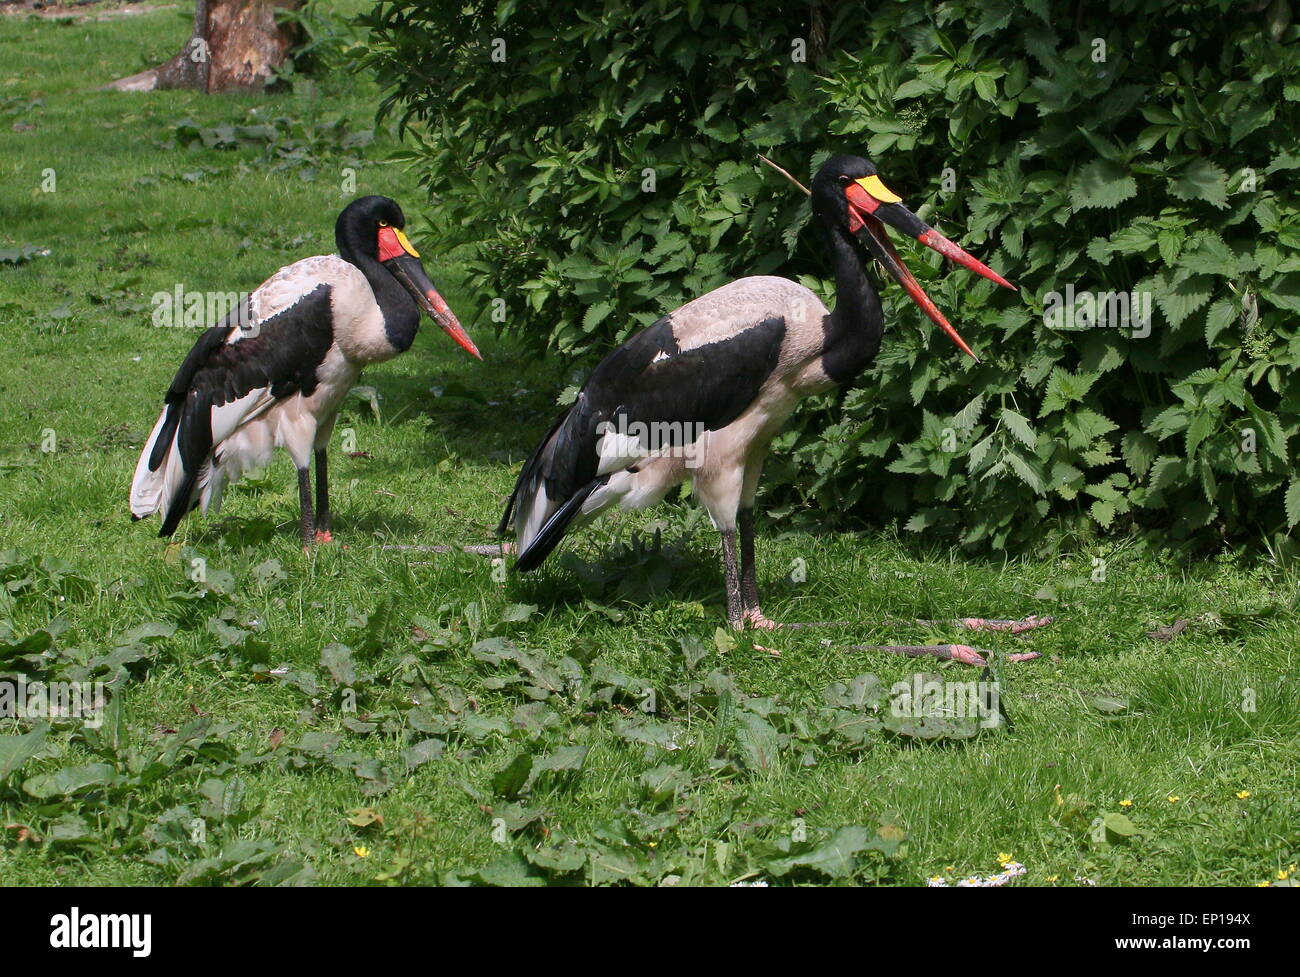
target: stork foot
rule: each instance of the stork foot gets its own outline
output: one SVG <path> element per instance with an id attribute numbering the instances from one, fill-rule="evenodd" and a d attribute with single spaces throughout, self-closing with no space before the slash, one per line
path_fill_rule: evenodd
<path id="1" fill-rule="evenodd" d="M 757 630 L 774 630 L 784 627 L 781 623 L 774 621 L 763 614 L 759 608 L 751 608 L 742 619 L 742 627 Z"/>
<path id="2" fill-rule="evenodd" d="M 323 544 L 333 542 L 331 531 L 327 530 L 316 530 L 314 539 L 316 544 Z"/>
<path id="3" fill-rule="evenodd" d="M 732 629 L 737 631 L 754 630 L 773 631 L 786 626 L 767 617 L 758 605 L 742 606 L 729 611 L 728 622 Z"/>

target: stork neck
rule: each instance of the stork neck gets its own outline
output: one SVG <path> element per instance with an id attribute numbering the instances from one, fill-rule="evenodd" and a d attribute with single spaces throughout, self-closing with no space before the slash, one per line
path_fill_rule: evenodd
<path id="1" fill-rule="evenodd" d="M 825 320 L 823 367 L 830 378 L 838 383 L 848 382 L 873 361 L 879 350 L 883 333 L 884 317 L 878 294 L 871 282 L 863 262 L 853 242 L 839 226 L 823 226 L 823 235 L 831 255 L 836 285 L 835 306 Z"/>
<path id="2" fill-rule="evenodd" d="M 419 309 L 412 297 L 390 272 L 376 259 L 349 247 L 340 247 L 340 255 L 359 269 L 369 283 L 382 316 L 384 332 L 388 340 L 398 352 L 404 352 L 412 345 L 419 326 L 420 316 Z"/>

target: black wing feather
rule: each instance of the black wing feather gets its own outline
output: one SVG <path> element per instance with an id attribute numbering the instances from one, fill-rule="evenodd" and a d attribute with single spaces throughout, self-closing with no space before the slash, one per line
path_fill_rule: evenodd
<path id="1" fill-rule="evenodd" d="M 597 430 L 602 423 L 636 422 L 695 423 L 707 430 L 718 430 L 733 422 L 750 405 L 777 364 L 785 332 L 784 318 L 768 318 L 729 338 L 680 352 L 672 335 L 671 318 L 662 319 L 605 359 L 595 370 L 558 435 L 544 475 L 550 496 L 565 499 L 595 477 L 599 463 Z M 669 355 L 655 363 L 660 351 Z"/>
<path id="2" fill-rule="evenodd" d="M 581 390 L 573 407 L 558 419 L 524 465 L 498 529 L 504 532 L 520 492 L 544 483 L 548 498 L 561 500 L 561 506 L 516 565 L 519 570 L 532 569 L 554 546 L 577 511 L 572 510 L 546 547 L 540 545 L 558 516 L 577 498 L 579 507 L 599 484 L 598 431 L 603 423 L 695 423 L 709 431 L 722 429 L 737 419 L 752 403 L 778 362 L 786 331 L 784 317 L 771 317 L 725 339 L 681 352 L 674 335 L 672 318 L 668 315 L 627 341 L 601 361 Z M 533 549 L 543 550 L 535 558 Z"/>
<path id="3" fill-rule="evenodd" d="M 189 503 L 201 472 L 213 449 L 211 410 L 241 398 L 258 389 L 269 388 L 276 401 L 301 393 L 310 397 L 317 385 L 316 372 L 333 342 L 331 286 L 322 282 L 286 309 L 253 325 L 248 335 L 233 343 L 225 342 L 231 328 L 250 321 L 246 305 L 203 334 L 187 356 L 166 395 L 167 417 L 151 457 L 151 470 L 161 464 L 174 434 L 186 476 L 176 491 L 159 535 L 172 536 L 184 515 L 193 507 Z"/>

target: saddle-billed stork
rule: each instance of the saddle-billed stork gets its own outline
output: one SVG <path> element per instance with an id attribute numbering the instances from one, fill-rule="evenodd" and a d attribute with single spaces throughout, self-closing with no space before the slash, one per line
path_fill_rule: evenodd
<path id="1" fill-rule="evenodd" d="M 836 286 L 835 309 L 830 311 L 809 288 L 779 277 L 748 277 L 732 282 L 686 304 L 627 340 L 596 367 L 571 408 L 557 420 L 522 468 L 498 531 L 516 528 L 519 572 L 536 569 L 568 530 L 612 506 L 639 508 L 659 502 L 669 489 L 688 478 L 722 538 L 728 620 L 733 627 L 775 628 L 760 608 L 754 556 L 754 496 L 769 443 L 801 399 L 850 381 L 875 359 L 885 326 L 880 300 L 865 267 L 868 255 L 880 262 L 943 331 L 968 355 L 975 355 L 922 290 L 886 236 L 884 223 L 1008 289 L 1014 286 L 919 219 L 884 185 L 872 161 L 844 154 L 828 159 L 819 169 L 810 188 L 814 221 L 831 256 Z"/>
<path id="2" fill-rule="evenodd" d="M 130 495 L 131 514 L 137 519 L 160 513 L 160 537 L 172 536 L 182 518 L 195 507 L 218 510 L 224 486 L 270 461 L 276 447 L 286 448 L 298 471 L 301 537 L 304 547 L 331 540 L 326 449 L 341 403 L 365 366 L 391 359 L 412 346 L 423 311 L 472 356 L 483 358 L 435 287 L 405 233 L 404 213 L 393 199 L 371 195 L 352 202 L 340 214 L 334 227 L 338 254 L 309 257 L 279 269 L 221 322 L 204 332 L 184 360 L 164 398 L 165 406 L 139 458 Z M 308 481 L 313 452 L 316 466 L 315 506 Z"/>

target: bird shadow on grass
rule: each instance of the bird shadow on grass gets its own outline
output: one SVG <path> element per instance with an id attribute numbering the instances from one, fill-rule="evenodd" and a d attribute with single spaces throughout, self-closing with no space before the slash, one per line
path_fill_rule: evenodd
<path id="1" fill-rule="evenodd" d="M 345 542 L 353 539 L 359 544 L 363 542 L 413 539 L 418 540 L 427 537 L 431 531 L 428 523 L 404 513 L 363 509 L 353 513 L 345 511 L 333 517 L 332 531 L 336 537 Z"/>
<path id="2" fill-rule="evenodd" d="M 602 549 L 594 560 L 585 559 L 572 549 L 553 555 L 544 567 L 526 576 L 514 576 L 511 596 L 547 608 L 561 608 L 587 602 L 605 607 L 634 606 L 665 600 L 711 603 L 722 598 L 719 559 L 711 552 L 705 553 L 694 534 L 688 533 L 665 539 L 658 533 L 648 536 L 636 533 Z"/>
<path id="3" fill-rule="evenodd" d="M 205 522 L 190 537 L 191 545 L 217 545 L 230 550 L 258 549 L 277 539 L 297 539 L 298 529 L 297 519 L 277 519 L 267 515 L 219 517 Z M 333 513 L 331 530 L 338 543 L 362 545 L 377 540 L 418 538 L 428 532 L 427 524 L 401 512 L 385 513 L 361 511 L 354 516 L 350 511 Z"/>
<path id="4" fill-rule="evenodd" d="M 561 410 L 555 398 L 567 383 L 562 366 L 506 347 L 496 349 L 489 370 L 474 362 L 466 366 L 437 358 L 428 362 L 428 369 L 416 374 L 395 374 L 384 378 L 381 387 L 387 406 L 381 411 L 385 423 L 423 417 L 430 419 L 430 433 L 461 457 L 494 463 L 522 461 Z"/>

